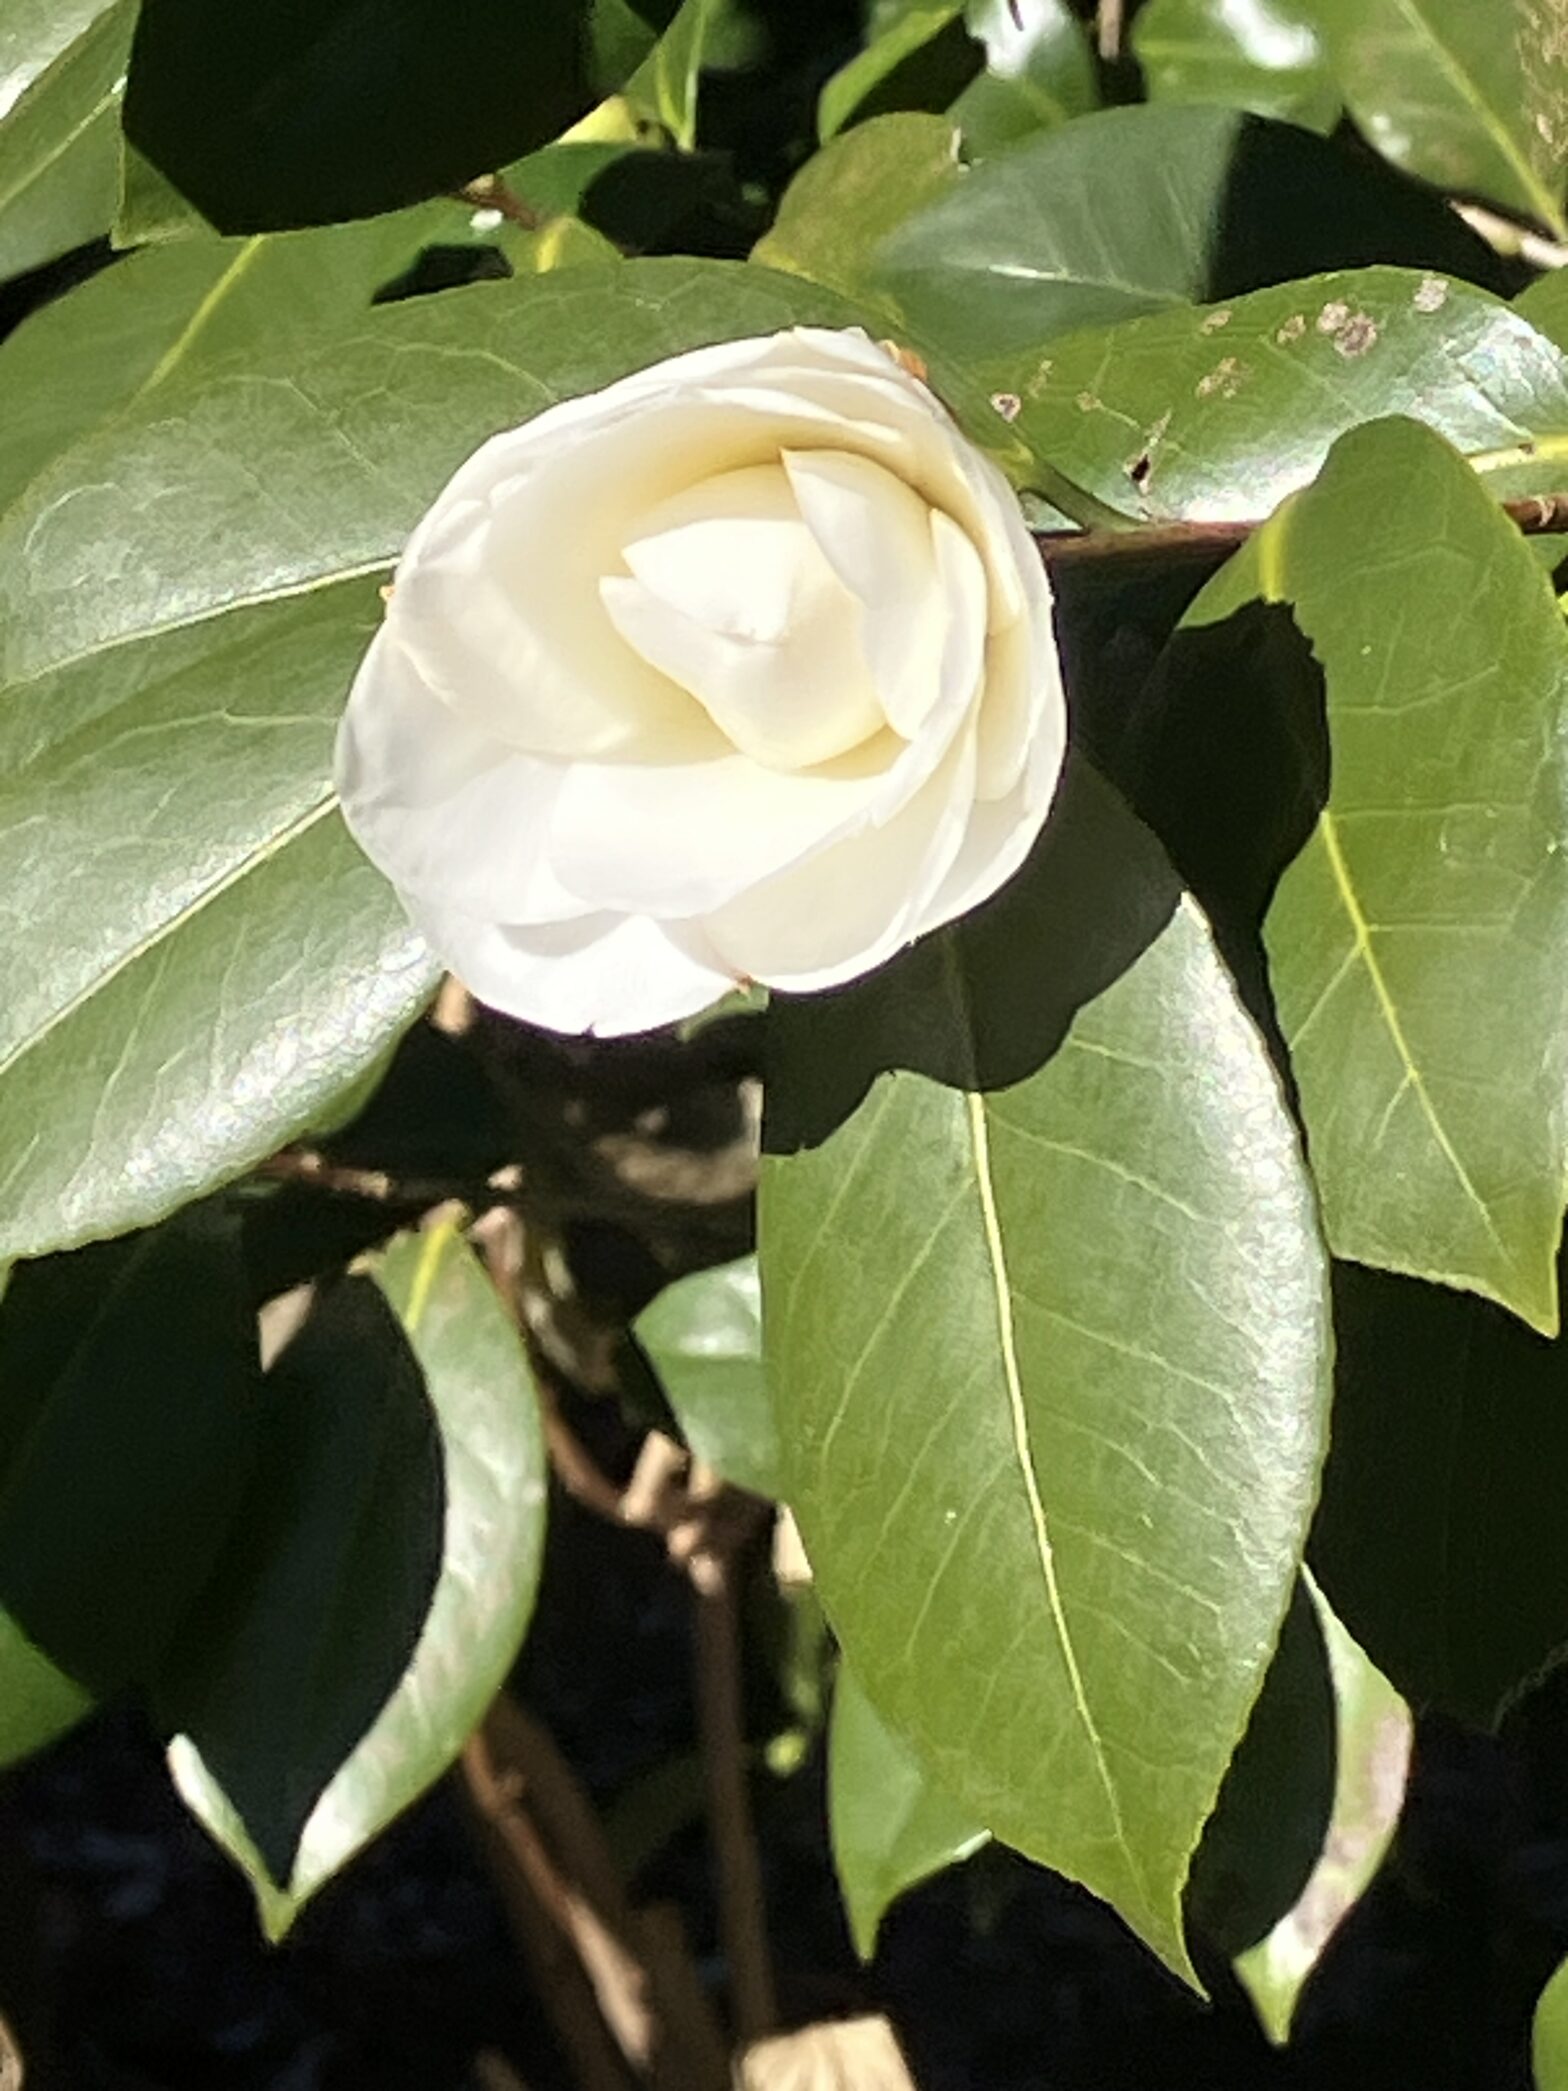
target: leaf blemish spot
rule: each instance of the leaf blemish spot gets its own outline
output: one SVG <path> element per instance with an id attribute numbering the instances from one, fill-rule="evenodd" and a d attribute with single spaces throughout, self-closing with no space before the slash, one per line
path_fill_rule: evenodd
<path id="1" fill-rule="evenodd" d="M 1088 391 L 1082 391 L 1077 396 L 1076 403 L 1080 411 L 1087 413 L 1099 411 L 1103 404 L 1096 395 Z"/>
<path id="2" fill-rule="evenodd" d="M 1282 346 L 1300 339 L 1306 331 L 1306 320 L 1304 315 L 1298 313 L 1290 317 L 1277 329 L 1275 337 L 1277 343 Z"/>
<path id="3" fill-rule="evenodd" d="M 1441 310 L 1447 299 L 1449 288 L 1448 279 L 1433 275 L 1426 275 L 1414 293 L 1412 302 L 1416 310 L 1430 314 Z"/>
<path id="4" fill-rule="evenodd" d="M 1200 323 L 1200 330 L 1204 335 L 1212 334 L 1230 323 L 1232 315 L 1230 309 L 1226 308 L 1209 313 Z"/>
<path id="5" fill-rule="evenodd" d="M 1017 393 L 999 392 L 991 397 L 990 404 L 1006 423 L 1011 423 L 1016 419 L 1021 411 L 1022 401 Z"/>
<path id="6" fill-rule="evenodd" d="M 1379 331 L 1374 321 L 1366 313 L 1358 313 L 1348 320 L 1334 336 L 1334 346 L 1341 356 L 1352 359 L 1367 353 L 1377 340 Z"/>
<path id="7" fill-rule="evenodd" d="M 1345 302 L 1336 300 L 1326 303 L 1319 314 L 1316 324 L 1319 332 L 1326 335 L 1336 334 L 1350 317 L 1350 308 Z"/>
<path id="8" fill-rule="evenodd" d="M 1211 371 L 1199 380 L 1195 389 L 1197 398 L 1208 398 L 1217 392 L 1223 398 L 1232 400 L 1237 394 L 1246 374 L 1236 357 L 1226 357 Z"/>

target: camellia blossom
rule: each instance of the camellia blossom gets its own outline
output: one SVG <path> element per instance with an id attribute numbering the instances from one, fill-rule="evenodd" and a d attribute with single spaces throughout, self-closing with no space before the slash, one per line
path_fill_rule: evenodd
<path id="1" fill-rule="evenodd" d="M 562 1032 L 635 1033 L 696 1013 L 742 981 L 808 991 L 849 981 L 990 895 L 1022 864 L 1047 814 L 1064 757 L 1065 707 L 1046 576 L 1012 490 L 915 374 L 861 332 L 799 329 L 682 354 L 489 440 L 460 468 L 416 530 L 399 564 L 385 619 L 357 675 L 339 737 L 336 773 L 347 822 L 439 956 L 484 1003 Z"/>

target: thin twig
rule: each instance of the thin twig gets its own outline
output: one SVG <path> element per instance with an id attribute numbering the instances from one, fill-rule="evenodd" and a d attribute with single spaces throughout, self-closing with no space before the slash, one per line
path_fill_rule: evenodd
<path id="1" fill-rule="evenodd" d="M 1034 533 L 1042 559 L 1051 568 L 1107 560 L 1221 559 L 1246 542 L 1266 518 L 1173 521 L 1130 526 L 1124 530 L 1053 531 Z M 1568 533 L 1568 492 L 1510 498 L 1499 505 L 1525 535 Z"/>
<path id="2" fill-rule="evenodd" d="M 1098 0 L 1097 17 L 1097 38 L 1099 57 L 1107 64 L 1116 63 L 1121 53 L 1124 9 L 1123 0 Z"/>
<path id="3" fill-rule="evenodd" d="M 745 1756 L 738 1614 L 731 1562 L 708 1555 L 694 1559 L 692 1577 L 696 1600 L 696 1660 L 697 1708 L 711 1831 L 718 1870 L 720 1918 L 736 2034 L 745 2046 L 777 2029 L 778 2011 L 759 1855 L 750 1805 Z"/>

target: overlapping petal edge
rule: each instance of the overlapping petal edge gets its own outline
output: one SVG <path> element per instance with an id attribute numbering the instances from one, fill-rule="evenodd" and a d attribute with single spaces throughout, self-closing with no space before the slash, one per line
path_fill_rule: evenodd
<path id="1" fill-rule="evenodd" d="M 356 678 L 339 737 L 337 772 L 346 819 L 439 956 L 486 1003 L 562 1032 L 629 1033 L 680 1020 L 745 980 L 803 992 L 850 980 L 990 895 L 1021 865 L 1046 817 L 1064 756 L 1065 709 L 1047 580 L 1011 489 L 914 373 L 858 330 L 799 329 L 682 354 L 490 439 L 461 467 L 411 537 L 383 623 Z"/>

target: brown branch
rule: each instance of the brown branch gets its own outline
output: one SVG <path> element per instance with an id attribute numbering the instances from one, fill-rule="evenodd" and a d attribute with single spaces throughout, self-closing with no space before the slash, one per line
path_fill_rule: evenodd
<path id="1" fill-rule="evenodd" d="M 485 1830 L 486 1844 L 519 1943 L 585 2091 L 651 2084 L 658 2091 L 724 2091 L 728 2078 L 726 2051 L 678 1923 L 670 1914 L 633 1911 L 591 1802 L 542 1725 L 503 1694 L 464 1751 L 463 1772 L 468 1794 Z"/>
<path id="2" fill-rule="evenodd" d="M 539 231 L 546 222 L 545 216 L 526 202 L 499 175 L 485 175 L 467 184 L 459 193 L 459 199 L 477 209 L 494 210 L 510 223 L 530 233 Z"/>
<path id="3" fill-rule="evenodd" d="M 1219 561 L 1244 544 L 1267 518 L 1171 521 L 1113 529 L 1047 531 L 1035 533 L 1035 542 L 1046 565 L 1051 568 L 1108 560 L 1138 561 L 1186 558 Z M 1568 534 L 1568 491 L 1509 499 L 1498 505 L 1525 535 Z"/>
<path id="4" fill-rule="evenodd" d="M 696 1597 L 696 1674 L 698 1721 L 708 1802 L 709 1822 L 718 1869 L 720 1924 L 729 1976 L 733 2020 L 738 2038 L 745 2046 L 777 2029 L 778 2012 L 761 1871 L 748 1790 L 744 1736 L 739 1623 L 732 1564 L 709 1554 L 694 1559 L 692 1579 Z"/>

